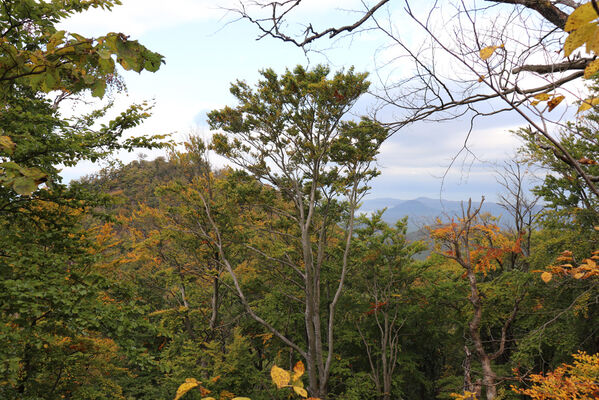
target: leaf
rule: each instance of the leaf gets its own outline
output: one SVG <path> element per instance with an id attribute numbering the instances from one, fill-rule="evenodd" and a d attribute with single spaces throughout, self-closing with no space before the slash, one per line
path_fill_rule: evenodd
<path id="1" fill-rule="evenodd" d="M 585 273 L 584 272 L 580 272 L 578 273 L 577 273 L 573 275 L 574 279 L 577 279 L 578 280 L 584 277 Z"/>
<path id="2" fill-rule="evenodd" d="M 236 397 L 232 399 L 230 400 L 251 400 L 250 398 L 246 397 Z"/>
<path id="3" fill-rule="evenodd" d="M 546 271 L 541 274 L 541 279 L 546 283 L 547 283 L 552 280 L 552 275 L 551 273 Z"/>
<path id="4" fill-rule="evenodd" d="M 179 399 L 185 394 L 192 389 L 196 387 L 201 383 L 194 378 L 187 378 L 183 384 L 181 384 L 177 390 L 174 400 L 178 400 Z"/>
<path id="5" fill-rule="evenodd" d="M 275 365 L 274 365 L 271 370 L 271 376 L 272 380 L 279 389 L 288 385 L 291 378 L 290 373 L 287 371 Z"/>
<path id="6" fill-rule="evenodd" d="M 582 44 L 586 43 L 592 39 L 597 28 L 597 24 L 593 23 L 591 24 L 587 24 L 569 34 L 565 41 L 564 46 L 564 52 L 566 57 L 570 56 L 573 51 L 579 48 Z"/>
<path id="7" fill-rule="evenodd" d="M 485 78 L 485 77 L 484 75 L 480 75 L 478 79 L 478 82 L 483 82 Z"/>
<path id="8" fill-rule="evenodd" d="M 481 49 L 479 53 L 480 57 L 483 61 L 486 60 L 491 57 L 498 48 L 502 48 L 504 44 L 497 46 L 489 46 L 482 49 Z"/>
<path id="9" fill-rule="evenodd" d="M 302 361 L 298 361 L 293 368 L 294 373 L 293 378 L 294 383 L 296 381 L 303 375 L 305 371 L 305 367 Z"/>
<path id="10" fill-rule="evenodd" d="M 548 101 L 547 106 L 548 104 L 548 110 L 549 112 L 556 108 L 564 99 L 565 98 L 563 95 L 559 95 L 552 98 L 552 99 Z"/>
<path id="11" fill-rule="evenodd" d="M 550 99 L 550 95 L 547 93 L 541 93 L 534 96 L 535 99 L 541 101 L 545 101 Z"/>
<path id="12" fill-rule="evenodd" d="M 583 102 L 579 107 L 577 113 L 579 113 L 590 109 L 595 106 L 599 104 L 599 97 L 592 97 L 583 101 Z"/>
<path id="13" fill-rule="evenodd" d="M 598 163 L 594 160 L 592 160 L 585 157 L 583 157 L 578 160 L 577 160 L 580 164 L 585 165 L 595 165 Z"/>
<path id="14" fill-rule="evenodd" d="M 32 178 L 26 177 L 20 177 L 15 179 L 12 186 L 14 191 L 20 195 L 30 195 L 36 190 L 38 186 Z"/>
<path id="15" fill-rule="evenodd" d="M 13 152 L 16 146 L 9 136 L 0 136 L 0 148 L 10 154 Z"/>
<path id="16" fill-rule="evenodd" d="M 309 397 L 307 391 L 303 388 L 297 386 L 293 386 L 293 390 L 299 395 L 305 398 Z"/>
<path id="17" fill-rule="evenodd" d="M 587 79 L 591 78 L 594 75 L 599 71 L 599 60 L 595 60 L 590 63 L 587 66 L 584 71 L 584 78 Z"/>
<path id="18" fill-rule="evenodd" d="M 565 25 L 564 29 L 566 32 L 570 32 L 595 19 L 598 17 L 595 11 L 591 2 L 588 2 L 575 9 L 569 16 Z"/>

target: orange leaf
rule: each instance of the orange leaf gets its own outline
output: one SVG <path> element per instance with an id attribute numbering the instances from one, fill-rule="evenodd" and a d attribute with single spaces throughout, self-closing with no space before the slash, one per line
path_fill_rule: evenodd
<path id="1" fill-rule="evenodd" d="M 546 271 L 541 274 L 541 279 L 546 283 L 548 283 L 552 278 L 552 274 L 549 272 Z"/>
<path id="2" fill-rule="evenodd" d="M 293 378 L 294 383 L 296 381 L 303 375 L 305 371 L 305 367 L 302 361 L 298 361 L 293 368 L 294 373 Z"/>
<path id="3" fill-rule="evenodd" d="M 547 102 L 549 112 L 556 108 L 564 99 L 565 98 L 563 95 L 559 95 L 552 98 L 552 99 Z"/>

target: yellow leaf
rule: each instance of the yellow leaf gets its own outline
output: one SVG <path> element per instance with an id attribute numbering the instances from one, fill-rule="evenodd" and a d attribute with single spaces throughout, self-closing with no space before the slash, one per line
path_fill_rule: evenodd
<path id="1" fill-rule="evenodd" d="M 597 24 L 593 23 L 589 23 L 591 24 L 586 24 L 574 31 L 569 34 L 564 44 L 564 52 L 566 57 L 570 56 L 570 54 L 584 44 L 592 40 L 595 32 L 597 28 Z"/>
<path id="2" fill-rule="evenodd" d="M 579 113 L 590 109 L 594 106 L 598 105 L 599 103 L 599 97 L 594 97 L 584 100 L 583 102 L 579 107 L 577 113 Z"/>
<path id="3" fill-rule="evenodd" d="M 569 16 L 565 25 L 564 30 L 567 32 L 577 29 L 583 25 L 597 18 L 597 14 L 594 9 L 591 2 L 588 2 L 575 9 Z"/>
<path id="4" fill-rule="evenodd" d="M 271 370 L 271 376 L 272 380 L 279 389 L 288 385 L 291 378 L 290 373 L 287 371 L 275 365 L 274 365 Z"/>
<path id="5" fill-rule="evenodd" d="M 484 60 L 486 60 L 492 56 L 497 49 L 503 47 L 503 45 L 499 45 L 501 46 L 489 46 L 484 48 L 480 50 L 479 54 L 481 59 Z"/>
<path id="6" fill-rule="evenodd" d="M 232 399 L 230 400 L 251 400 L 250 398 L 246 397 L 236 397 Z"/>
<path id="7" fill-rule="evenodd" d="M 585 273 L 583 272 L 579 272 L 581 273 L 576 273 L 573 277 L 576 279 L 582 279 L 580 278 L 584 277 Z"/>
<path id="8" fill-rule="evenodd" d="M 177 390 L 174 400 L 178 400 L 179 399 L 185 394 L 192 389 L 196 387 L 201 383 L 194 378 L 186 378 L 185 383 L 181 384 Z"/>
<path id="9" fill-rule="evenodd" d="M 478 79 L 478 82 L 483 82 L 485 78 L 485 77 L 484 75 L 480 75 Z"/>
<path id="10" fill-rule="evenodd" d="M 293 377 L 293 381 L 296 381 L 303 375 L 305 371 L 305 367 L 302 361 L 298 361 L 293 368 L 294 373 Z"/>
<path id="11" fill-rule="evenodd" d="M 12 152 L 16 146 L 9 136 L 0 136 L 0 149 L 2 149 L 8 153 L 12 153 Z"/>
<path id="12" fill-rule="evenodd" d="M 563 101 L 565 97 L 563 95 L 559 95 L 552 98 L 552 99 L 547 102 L 549 112 L 553 110 L 555 108 Z"/>
<path id="13" fill-rule="evenodd" d="M 552 278 L 552 274 L 549 272 L 543 272 L 541 275 L 541 279 L 546 283 L 548 283 Z"/>
<path id="14" fill-rule="evenodd" d="M 543 101 L 549 100 L 550 96 L 548 93 L 541 93 L 534 96 L 534 97 L 536 100 Z"/>
<path id="15" fill-rule="evenodd" d="M 593 34 L 591 36 L 586 42 L 586 49 L 585 47 L 586 53 L 590 53 L 592 52 L 597 53 L 595 54 L 599 53 L 599 29 L 595 29 Z"/>
<path id="16" fill-rule="evenodd" d="M 297 386 L 293 386 L 293 390 L 299 395 L 305 398 L 309 397 L 308 396 L 308 394 L 306 390 L 302 388 Z"/>
<path id="17" fill-rule="evenodd" d="M 591 77 L 599 71 L 599 60 L 595 60 L 590 63 L 587 66 L 584 71 L 584 77 L 585 79 L 589 79 Z"/>
<path id="18" fill-rule="evenodd" d="M 202 398 L 202 400 L 217 400 L 215 398 L 211 397 L 204 397 L 206 398 Z"/>

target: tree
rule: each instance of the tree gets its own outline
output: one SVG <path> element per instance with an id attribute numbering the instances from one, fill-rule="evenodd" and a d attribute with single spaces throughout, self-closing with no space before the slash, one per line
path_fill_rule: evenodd
<path id="1" fill-rule="evenodd" d="M 575 360 L 572 364 L 563 364 L 553 371 L 546 374 L 537 374 L 531 376 L 532 387 L 525 389 L 512 388 L 515 392 L 524 394 L 535 400 L 559 400 L 574 399 L 589 400 L 596 399 L 599 394 L 599 355 L 589 355 L 583 352 L 572 355 Z"/>
<path id="2" fill-rule="evenodd" d="M 100 124 L 110 106 L 105 106 L 89 113 L 67 119 L 61 115 L 60 105 L 67 98 L 74 100 L 89 93 L 100 99 L 110 87 L 119 90 L 122 84 L 117 72 L 117 63 L 126 69 L 156 71 L 162 63 L 162 57 L 122 34 L 113 33 L 97 38 L 88 38 L 56 29 L 55 25 L 60 19 L 92 7 L 112 8 L 119 0 L 68 1 L 7 0 L 0 3 L 0 213 L 1 248 L 0 253 L 0 340 L 2 344 L 1 397 L 26 399 L 41 398 L 124 398 L 129 388 L 124 388 L 130 370 L 143 369 L 152 363 L 143 342 L 149 343 L 147 336 L 132 333 L 137 329 L 151 336 L 153 331 L 146 323 L 135 300 L 122 282 L 116 283 L 99 268 L 102 250 L 92 229 L 86 230 L 83 226 L 94 205 L 98 205 L 105 199 L 92 197 L 79 185 L 68 187 L 60 182 L 59 165 L 73 166 L 82 160 L 99 160 L 120 149 L 165 146 L 157 141 L 160 137 L 123 138 L 127 129 L 137 125 L 150 115 L 148 104 L 133 105 L 114 119 Z"/>
<path id="3" fill-rule="evenodd" d="M 448 224 L 432 230 L 430 235 L 435 241 L 442 255 L 458 263 L 464 270 L 463 277 L 468 280 L 470 291 L 469 301 L 472 307 L 472 316 L 468 324 L 469 338 L 472 340 L 477 357 L 482 367 L 482 384 L 485 388 L 486 399 L 491 400 L 497 398 L 497 389 L 496 385 L 497 375 L 493 368 L 492 362 L 505 353 L 508 330 L 516 317 L 523 294 L 517 293 L 512 309 L 505 319 L 501 328 L 498 348 L 490 353 L 485 347 L 486 341 L 481 334 L 483 319 L 484 304 L 487 297 L 482 291 L 480 274 L 486 275 L 496 268 L 501 267 L 503 258 L 508 254 L 515 252 L 520 252 L 519 238 L 514 243 L 501 233 L 498 227 L 480 218 L 479 214 L 482 206 L 482 200 L 478 207 L 473 209 L 470 200 L 461 218 Z M 466 368 L 464 392 L 477 393 L 476 386 L 471 379 L 470 370 Z M 469 348 L 465 346 L 468 365 L 471 354 Z"/>
<path id="4" fill-rule="evenodd" d="M 253 178 L 273 187 L 275 196 L 288 203 L 288 207 L 276 207 L 276 202 L 249 205 L 281 220 L 276 226 L 266 226 L 264 234 L 270 237 L 282 237 L 290 249 L 282 253 L 268 253 L 269 247 L 254 249 L 271 268 L 282 269 L 282 275 L 298 285 L 300 300 L 304 307 L 305 346 L 289 338 L 256 313 L 248 300 L 224 237 L 206 198 L 204 202 L 211 229 L 204 234 L 218 249 L 219 258 L 232 278 L 238 296 L 249 315 L 299 354 L 306 362 L 310 395 L 326 399 L 328 381 L 334 354 L 336 308 L 342 293 L 348 272 L 355 211 L 367 188 L 366 184 L 376 173 L 370 165 L 387 135 L 386 129 L 365 118 L 359 123 L 342 120 L 358 98 L 367 90 L 366 74 L 357 74 L 351 69 L 346 72 L 339 72 L 329 78 L 329 68 L 318 66 L 309 71 L 299 66 L 279 77 L 273 70 L 261 71 L 263 79 L 253 88 L 239 81 L 232 85 L 231 91 L 240 104 L 234 108 L 227 107 L 208 114 L 212 129 L 222 129 L 225 133 L 215 134 L 212 145 L 216 152 L 250 173 Z"/>
<path id="5" fill-rule="evenodd" d="M 377 212 L 370 218 L 362 217 L 359 221 L 360 227 L 356 230 L 355 263 L 360 266 L 356 273 L 357 277 L 352 280 L 352 288 L 370 303 L 370 307 L 355 324 L 365 347 L 371 371 L 370 375 L 375 384 L 378 398 L 388 400 L 392 398 L 393 393 L 392 389 L 394 374 L 399 363 L 401 340 L 401 330 L 408 317 L 405 303 L 410 287 L 419 275 L 413 259 L 414 255 L 426 249 L 426 245 L 422 242 L 406 243 L 407 219 L 399 220 L 394 227 L 388 226 L 382 219 L 383 212 Z"/>
<path id="6" fill-rule="evenodd" d="M 82 160 L 96 160 L 115 150 L 126 149 L 130 151 L 137 146 L 156 147 L 155 138 L 146 137 L 127 139 L 123 143 L 118 142 L 125 130 L 138 124 L 149 115 L 147 105 L 133 105 L 114 120 L 94 130 L 94 122 L 105 115 L 106 107 L 86 115 L 68 120 L 61 117 L 58 107 L 63 100 L 91 92 L 94 97 L 102 98 L 108 86 L 119 87 L 123 84 L 117 74 L 117 63 L 127 70 L 156 72 L 163 61 L 162 56 L 149 50 L 121 33 L 112 33 L 96 38 L 87 38 L 77 34 L 59 30 L 54 26 L 60 19 L 93 7 L 111 8 L 121 2 L 117 0 L 72 1 L 67 3 L 56 1 L 49 2 L 32 0 L 18 1 L 2 1 L 0 12 L 0 100 L 3 105 L 0 124 L 0 185 L 13 189 L 17 194 L 28 195 L 34 192 L 40 183 L 57 181 L 56 164 L 71 166 Z M 48 101 L 46 93 L 56 94 L 54 102 Z"/>
<path id="7" fill-rule="evenodd" d="M 504 192 L 499 194 L 499 205 L 506 210 L 511 218 L 513 225 L 509 227 L 514 241 L 521 238 L 521 252 L 509 254 L 511 258 L 510 263 L 512 268 L 519 268 L 528 269 L 528 258 L 531 254 L 532 240 L 533 233 L 537 225 L 542 209 L 542 207 L 538 204 L 541 197 L 537 194 L 531 196 L 527 186 L 534 176 L 526 166 L 523 161 L 517 160 L 515 161 L 505 162 L 503 168 L 498 174 L 497 180 L 504 189 Z"/>

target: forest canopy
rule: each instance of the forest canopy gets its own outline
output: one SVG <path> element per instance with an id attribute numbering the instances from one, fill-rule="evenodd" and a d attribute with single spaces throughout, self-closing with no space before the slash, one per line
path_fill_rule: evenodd
<path id="1" fill-rule="evenodd" d="M 257 27 L 259 35 L 311 50 L 314 44 L 371 28 L 380 30 L 418 66 L 420 73 L 376 92 L 368 72 L 320 65 L 264 68 L 255 81 L 238 80 L 230 84 L 230 102 L 207 113 L 211 136 L 190 135 L 184 143 L 175 144 L 165 135 L 129 135 L 151 115 L 148 103 L 132 104 L 114 114 L 107 93 L 126 89 L 122 71 L 159 74 L 165 58 L 122 32 L 88 37 L 56 27 L 65 17 L 95 8 L 112 9 L 122 2 L 113 0 L 71 1 L 8 0 L 0 2 L 0 393 L 2 399 L 184 399 L 188 400 L 353 399 L 599 399 L 599 168 L 596 40 L 599 9 L 596 2 L 544 1 L 489 1 L 490 7 L 457 3 L 445 28 L 460 26 L 455 37 L 440 36 L 406 0 L 404 12 L 425 32 L 432 46 L 416 53 L 379 18 L 391 0 L 367 3 L 359 18 L 347 26 L 313 27 L 308 20 L 304 35 L 292 36 L 286 22 L 303 1 L 241 2 L 237 14 Z M 407 217 L 387 222 L 388 209 L 360 212 L 378 175 L 386 173 L 378 158 L 388 138 L 415 121 L 467 117 L 493 118 L 508 109 L 521 117 L 519 154 L 496 176 L 503 188 L 497 199 L 501 216 L 484 212 L 489 199 L 466 199 L 453 215 L 438 215 L 420 230 L 411 230 Z M 162 157 L 108 165 L 97 172 L 68 183 L 62 181 L 61 168 L 113 158 L 118 152 L 163 148 Z M 445 52 L 472 80 L 459 89 L 434 71 L 431 50 Z M 383 106 L 401 110 L 394 122 L 356 113 L 356 103 L 370 92 Z M 513 25 L 526 20 L 540 24 L 525 37 L 513 37 Z M 66 116 L 64 102 L 96 106 L 85 114 Z M 492 26 L 482 24 L 495 9 L 513 11 Z M 583 79 L 589 90 L 575 99 L 567 85 Z M 554 114 L 565 101 L 576 104 L 577 114 Z M 541 172 L 531 191 L 527 181 L 532 164 Z M 228 161 L 224 167 L 213 164 L 215 154 Z M 484 108 L 499 101 L 502 108 L 487 113 Z M 543 64 L 532 63 L 539 54 L 547 55 Z M 431 20 L 441 8 L 428 11 Z M 254 14 L 256 6 L 269 15 Z"/>

